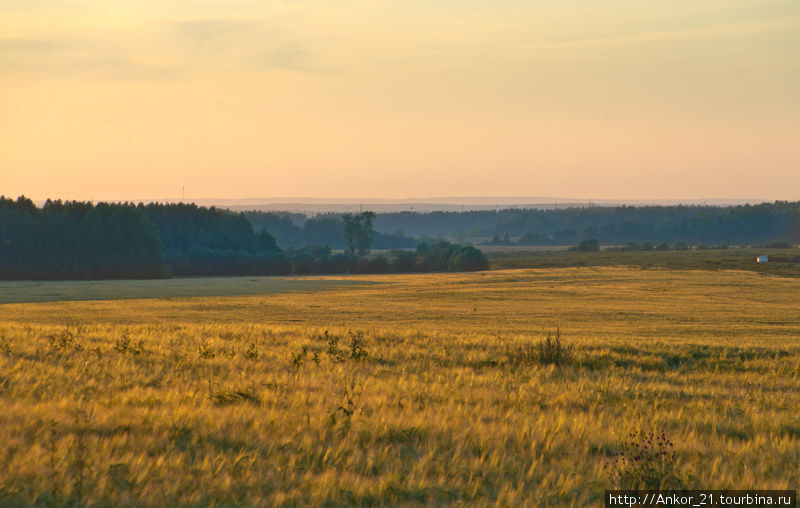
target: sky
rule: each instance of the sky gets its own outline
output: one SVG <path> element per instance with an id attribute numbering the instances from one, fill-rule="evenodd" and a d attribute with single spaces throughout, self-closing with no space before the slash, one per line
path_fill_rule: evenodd
<path id="1" fill-rule="evenodd" d="M 188 198 L 399 198 L 441 196 L 543 196 L 588 199 L 800 199 L 800 3 L 796 0 L 412 0 L 394 1 L 372 0 L 124 0 L 104 1 L 0 0 L 0 195 L 45 198 L 109 200 L 167 199 Z"/>

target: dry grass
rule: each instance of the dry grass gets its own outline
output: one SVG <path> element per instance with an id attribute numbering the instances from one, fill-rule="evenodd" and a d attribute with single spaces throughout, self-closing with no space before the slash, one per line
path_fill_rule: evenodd
<path id="1" fill-rule="evenodd" d="M 421 505 L 579 506 L 600 504 L 603 489 L 613 485 L 606 466 L 625 447 L 631 433 L 663 431 L 675 445 L 670 480 L 692 488 L 797 488 L 800 477 L 800 315 L 797 311 L 800 280 L 769 278 L 751 273 L 588 268 L 364 277 L 381 283 L 316 292 L 155 300 L 13 304 L 0 306 L 0 505 L 182 506 Z M 575 349 L 574 362 L 562 367 L 508 363 L 507 351 L 538 342 L 557 327 Z"/>

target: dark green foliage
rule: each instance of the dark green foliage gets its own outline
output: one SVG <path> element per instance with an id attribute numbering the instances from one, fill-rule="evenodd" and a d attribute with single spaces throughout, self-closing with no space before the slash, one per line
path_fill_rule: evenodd
<path id="1" fill-rule="evenodd" d="M 454 245 L 443 241 L 433 245 L 422 244 L 417 251 L 392 250 L 387 254 L 360 256 L 350 253 L 332 253 L 329 247 L 314 245 L 298 249 L 288 249 L 283 253 L 292 273 L 300 274 L 305 273 L 327 274 L 344 273 L 388 273 L 442 271 L 469 271 L 489 269 L 489 263 L 483 253 L 474 247 Z"/>
<path id="2" fill-rule="evenodd" d="M 278 251 L 271 251 L 259 253 L 250 253 L 238 250 L 217 250 L 199 247 L 193 247 L 187 251 L 167 250 L 165 255 L 175 275 L 276 275 L 292 273 L 291 266 L 283 254 Z"/>
<path id="3" fill-rule="evenodd" d="M 450 256 L 447 262 L 447 271 L 477 271 L 489 269 L 489 262 L 481 251 L 471 246 L 458 246 Z"/>
<path id="4" fill-rule="evenodd" d="M 502 239 L 496 234 L 494 234 L 492 240 L 488 243 L 491 245 L 513 245 L 512 241 L 508 233 L 506 232 Z"/>
<path id="5" fill-rule="evenodd" d="M 447 261 L 453 252 L 455 246 L 445 241 L 441 241 L 429 246 L 426 242 L 419 245 L 416 252 L 418 259 L 416 267 L 418 271 L 445 271 L 447 266 Z"/>
<path id="6" fill-rule="evenodd" d="M 157 228 L 164 247 L 166 259 L 175 275 L 208 275 L 285 274 L 291 272 L 291 267 L 282 255 L 273 236 L 263 229 L 257 233 L 243 214 L 215 208 L 200 207 L 195 204 L 152 204 L 137 206 Z"/>
<path id="7" fill-rule="evenodd" d="M 315 244 L 335 245 L 341 248 L 346 248 L 345 240 L 347 233 L 347 228 L 346 221 L 337 216 L 328 216 L 322 215 L 306 220 L 302 227 L 301 234 L 303 238 L 302 244 L 316 243 Z"/>
<path id="8" fill-rule="evenodd" d="M 275 237 L 277 244 L 283 248 L 298 248 L 306 245 L 319 244 L 327 245 L 334 249 L 347 249 L 344 233 L 344 222 L 341 216 L 336 214 L 322 214 L 310 219 L 302 214 L 295 214 L 253 211 L 244 212 L 247 219 L 252 223 L 254 228 L 267 230 Z M 397 229 L 392 233 L 381 231 L 375 231 L 372 245 L 373 249 L 403 249 L 416 248 L 420 241 L 414 237 L 406 236 L 401 229 Z"/>
<path id="9" fill-rule="evenodd" d="M 164 261 L 158 231 L 137 207 L 131 204 L 120 204 L 47 201 L 40 210 L 29 199 L 21 197 L 15 201 L 0 196 L 0 279 L 62 279 L 151 278 L 168 276 L 169 270 Z"/>
<path id="10" fill-rule="evenodd" d="M 388 233 L 377 231 L 376 230 L 372 246 L 375 249 L 393 249 L 416 248 L 420 241 L 414 237 L 406 236 L 402 230 L 397 230 L 392 233 Z"/>
<path id="11" fill-rule="evenodd" d="M 583 252 L 598 252 L 600 249 L 599 242 L 595 239 L 587 239 L 589 240 L 584 240 L 580 242 L 577 246 L 571 249 Z"/>
<path id="12" fill-rule="evenodd" d="M 547 236 L 543 233 L 530 231 L 526 231 L 519 239 L 517 243 L 520 245 L 544 245 L 548 244 L 549 240 Z"/>
<path id="13" fill-rule="evenodd" d="M 364 338 L 362 332 L 353 333 L 355 332 L 348 332 L 351 338 L 350 349 L 350 358 L 357 361 L 365 359 L 369 356 L 364 346 Z"/>
<path id="14" fill-rule="evenodd" d="M 363 266 L 363 268 L 361 271 L 365 272 L 374 273 L 388 273 L 390 269 L 388 258 L 384 254 L 380 254 L 373 257 L 362 260 L 366 262 Z"/>
<path id="15" fill-rule="evenodd" d="M 417 258 L 415 252 L 411 251 L 395 250 L 390 251 L 389 258 L 390 267 L 392 272 L 410 272 L 414 270 Z"/>
<path id="16" fill-rule="evenodd" d="M 785 249 L 793 248 L 792 242 L 785 240 L 778 240 L 769 242 L 756 246 L 762 248 Z"/>
<path id="17" fill-rule="evenodd" d="M 252 226 L 243 214 L 231 212 L 213 207 L 201 207 L 194 204 L 170 204 L 153 203 L 146 205 L 137 206 L 157 228 L 164 248 L 168 250 L 187 251 L 193 248 L 240 251 L 252 253 L 278 250 L 275 241 L 267 232 L 263 236 L 255 234 Z"/>
<path id="18" fill-rule="evenodd" d="M 417 248 L 417 260 L 416 271 L 468 271 L 485 270 L 489 268 L 489 263 L 483 253 L 474 247 L 454 245 L 446 241 L 440 241 L 432 245 L 422 244 Z"/>
<path id="19" fill-rule="evenodd" d="M 331 273 L 389 273 L 394 272 L 483 270 L 490 265 L 478 249 L 441 242 L 419 252 L 393 250 L 386 254 L 367 256 L 374 232 L 370 223 L 375 216 L 372 212 L 344 215 L 344 221 L 337 216 L 326 216 L 306 221 L 304 228 L 315 236 L 341 242 L 346 239 L 350 247 L 349 252 L 333 254 L 328 244 L 314 244 L 281 252 L 274 237 L 265 230 L 256 232 L 243 214 L 215 208 L 200 207 L 194 204 L 119 204 L 48 201 L 40 210 L 28 199 L 22 197 L 15 201 L 0 197 L 0 279 L 60 279 L 149 278 L 176 275 L 263 275 Z M 294 227 L 288 219 L 280 219 L 284 228 Z M 396 232 L 394 238 L 405 238 L 402 232 Z"/>
<path id="20" fill-rule="evenodd" d="M 502 244 L 505 233 L 518 240 L 519 245 L 573 245 L 584 239 L 595 238 L 603 245 L 623 245 L 629 242 L 677 243 L 697 244 L 703 242 L 710 244 L 757 244 L 778 240 L 787 240 L 791 243 L 800 243 L 800 202 L 777 202 L 754 205 L 728 206 L 614 206 L 604 207 L 590 206 L 542 210 L 512 208 L 501 210 L 420 213 L 406 212 L 378 214 L 373 222 L 377 231 L 394 231 L 400 228 L 409 235 L 420 237 L 444 235 L 454 235 L 460 230 L 473 237 L 495 238 L 487 243 Z"/>
<path id="21" fill-rule="evenodd" d="M 486 243 L 498 245 L 574 245 L 583 240 L 594 238 L 604 245 L 623 245 L 629 242 L 641 243 L 674 243 L 719 245 L 761 244 L 783 240 L 788 245 L 800 243 L 800 202 L 775 202 L 755 205 L 729 206 L 656 206 L 576 207 L 544 210 L 534 209 L 517 209 L 426 213 L 404 212 L 377 214 L 373 221 L 376 232 L 373 249 L 414 248 L 419 242 L 414 238 L 433 238 L 443 236 L 493 238 Z M 305 215 L 257 212 L 245 212 L 256 228 L 265 228 L 273 233 L 282 247 L 299 246 L 314 243 L 325 243 L 336 249 L 344 249 L 343 224 L 338 214 L 327 214 L 306 220 Z"/>
<path id="22" fill-rule="evenodd" d="M 329 333 L 326 329 L 324 333 L 324 338 L 326 339 L 328 348 L 327 353 L 332 360 L 338 363 L 342 363 L 345 359 L 345 355 L 343 351 L 339 350 L 338 345 L 340 337 Z"/>
<path id="23" fill-rule="evenodd" d="M 341 216 L 344 223 L 344 236 L 348 253 L 357 253 L 362 256 L 368 253 L 374 237 L 374 230 L 372 222 L 375 217 L 375 212 L 367 211 L 356 214 L 346 213 Z"/>
<path id="24" fill-rule="evenodd" d="M 309 351 L 308 346 L 303 346 L 300 352 L 291 354 L 291 361 L 293 368 L 297 371 L 302 367 L 303 363 L 307 357 Z"/>

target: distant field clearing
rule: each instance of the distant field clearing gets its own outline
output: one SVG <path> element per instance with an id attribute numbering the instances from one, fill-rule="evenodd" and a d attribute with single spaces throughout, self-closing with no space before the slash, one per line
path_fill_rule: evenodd
<path id="1" fill-rule="evenodd" d="M 334 276 L 323 278 L 313 276 L 295 277 L 277 277 L 237 276 L 235 277 L 191 277 L 149 280 L 50 281 L 0 281 L 0 304 L 11 303 L 58 301 L 169 298 L 201 296 L 217 296 L 259 294 L 303 290 L 309 291 L 328 289 L 348 284 L 363 284 L 363 281 L 350 281 L 344 276 Z"/>

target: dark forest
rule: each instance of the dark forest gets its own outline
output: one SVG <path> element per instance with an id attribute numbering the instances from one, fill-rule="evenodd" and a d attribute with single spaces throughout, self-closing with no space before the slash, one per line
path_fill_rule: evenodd
<path id="1" fill-rule="evenodd" d="M 24 196 L 14 200 L 0 196 L 0 279 L 23 280 L 140 278 L 198 275 L 264 275 L 334 273 L 382 273 L 424 271 L 460 271 L 489 269 L 488 261 L 478 249 L 438 241 L 430 245 L 413 242 L 414 251 L 392 250 L 372 256 L 364 246 L 335 253 L 326 242 L 281 249 L 272 234 L 262 228 L 257 232 L 243 214 L 212 207 L 208 208 L 190 204 L 153 204 L 65 202 L 49 200 L 40 208 Z M 345 237 L 342 220 L 324 222 L 309 239 L 328 239 L 338 247 Z M 370 227 L 368 237 L 373 238 L 371 220 L 361 227 Z"/>

